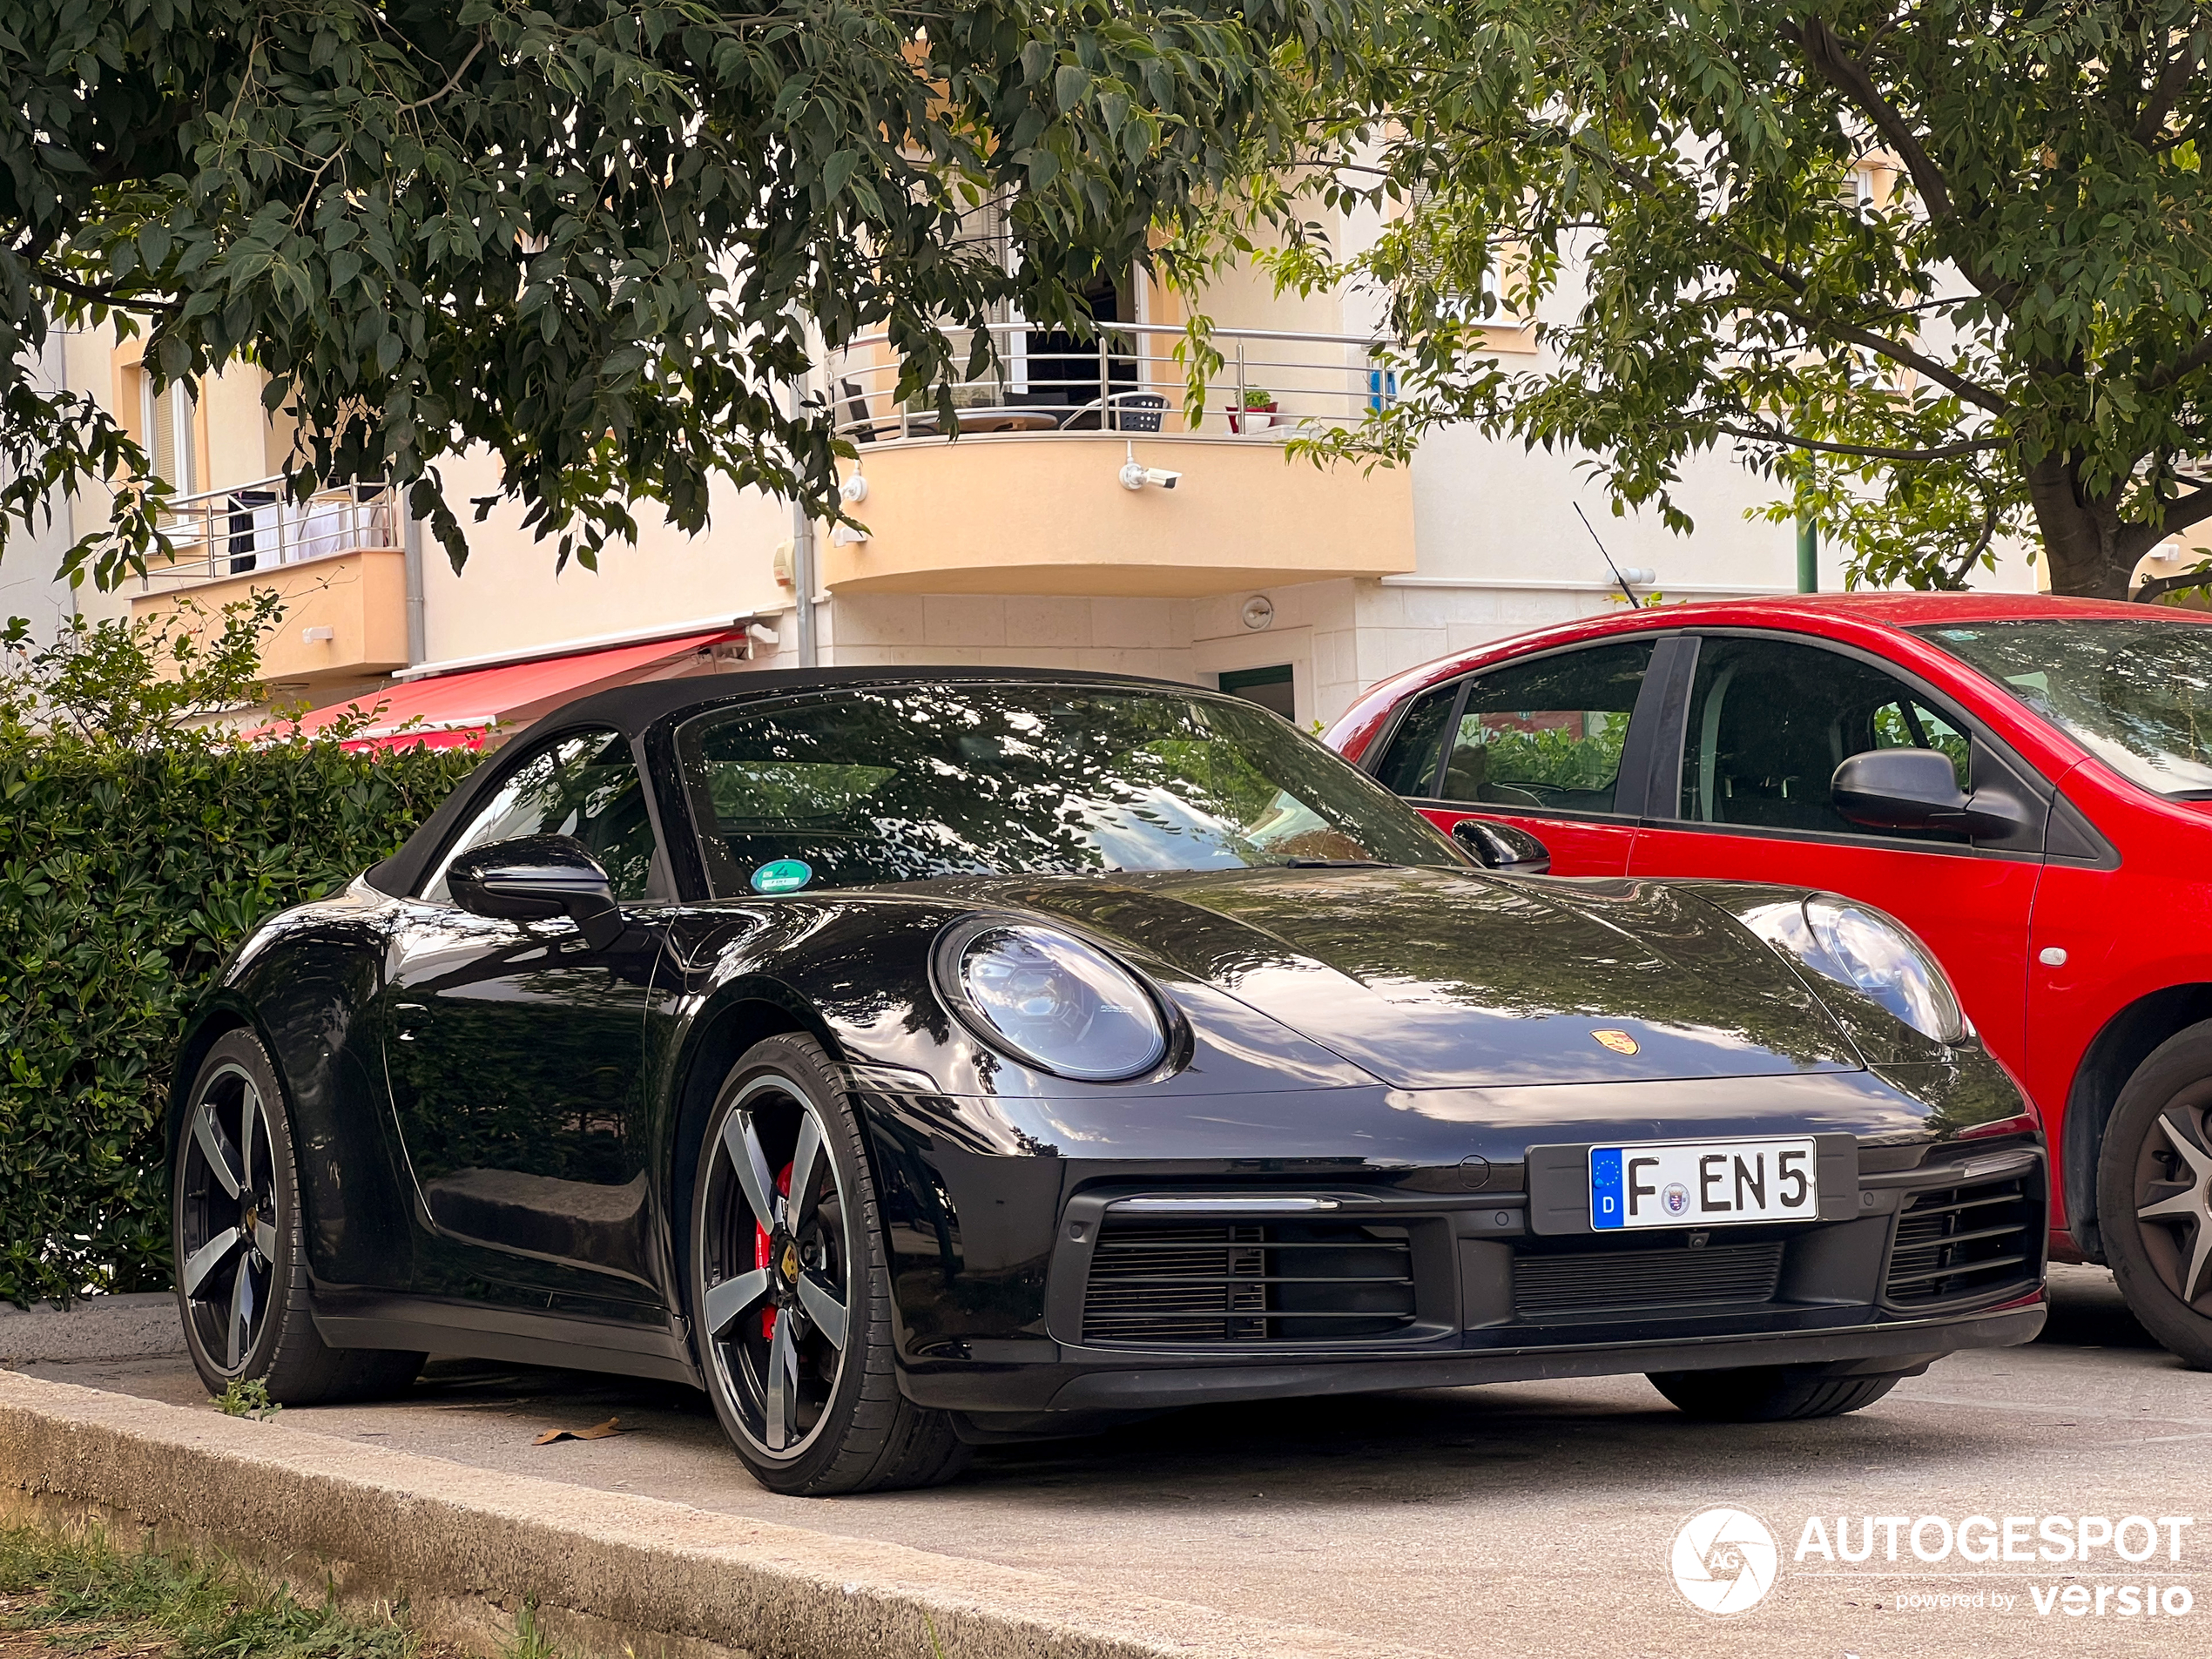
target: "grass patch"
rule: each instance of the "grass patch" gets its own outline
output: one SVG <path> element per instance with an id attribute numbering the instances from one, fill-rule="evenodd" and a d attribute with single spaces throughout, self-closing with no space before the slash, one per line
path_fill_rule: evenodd
<path id="1" fill-rule="evenodd" d="M 117 1549 L 102 1533 L 25 1527 L 0 1529 L 0 1657 L 25 1659 L 44 1651 L 89 1659 L 158 1654 L 174 1659 L 459 1659 L 455 1650 L 429 1648 L 406 1628 L 403 1608 L 383 1619 L 345 1611 L 330 1596 L 315 1602 L 245 1575 L 233 1565 L 174 1552 Z"/>
<path id="2" fill-rule="evenodd" d="M 260 1420 L 274 1418 L 284 1407 L 272 1400 L 265 1380 L 233 1379 L 228 1381 L 222 1393 L 210 1398 L 210 1402 L 226 1415 Z"/>

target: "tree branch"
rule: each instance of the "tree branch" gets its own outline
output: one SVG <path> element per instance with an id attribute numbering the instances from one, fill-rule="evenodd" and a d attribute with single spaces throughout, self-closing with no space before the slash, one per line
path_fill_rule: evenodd
<path id="1" fill-rule="evenodd" d="M 2147 578 L 2130 597 L 2139 603 L 2151 603 L 2170 592 L 2199 588 L 2212 588 L 2212 570 L 2200 569 L 2194 572 L 2185 572 L 2168 577 Z"/>
<path id="2" fill-rule="evenodd" d="M 117 309 L 167 314 L 179 310 L 179 301 L 123 296 L 118 290 L 98 288 L 82 285 L 40 266 L 33 266 L 27 271 L 30 280 L 38 285 L 85 301 Z"/>
<path id="3" fill-rule="evenodd" d="M 480 26 L 475 43 L 448 78 L 445 85 L 436 92 L 427 97 L 397 107 L 395 115 L 405 115 L 421 109 L 442 99 L 455 90 L 469 66 L 484 48 L 487 37 Z"/>
<path id="4" fill-rule="evenodd" d="M 1864 64 L 1855 57 L 1825 20 L 1810 17 L 1801 24 L 1796 37 L 1814 72 L 1840 91 L 1881 134 L 1905 165 L 1933 224 L 1959 217 L 1946 176 L 1899 112 L 1876 87 Z M 1993 280 L 1968 260 L 1960 257 L 1957 262 L 1978 290 L 2002 305 L 2010 305 L 2014 293 L 2013 285 Z"/>
<path id="5" fill-rule="evenodd" d="M 2142 384 L 2148 389 L 2161 391 L 2169 388 L 2185 376 L 2212 363 L 2212 334 L 2207 334 L 2172 363 L 2143 379 Z"/>
<path id="6" fill-rule="evenodd" d="M 1969 550 L 1949 570 L 1943 573 L 1942 584 L 1950 590 L 1964 590 L 1967 576 L 1993 541 L 2002 516 L 2000 507 L 1993 505 L 1986 513 L 1981 533 Z"/>
<path id="7" fill-rule="evenodd" d="M 2160 136 L 2168 115 L 2195 68 L 2195 54 L 2191 37 L 2186 35 L 2173 56 L 2166 61 L 2152 88 L 2131 137 L 2142 147 L 2150 148 Z"/>
<path id="8" fill-rule="evenodd" d="M 1797 38 L 1814 71 L 1857 105 L 1905 163 L 1932 219 L 1951 217 L 1954 210 L 1946 179 L 1905 120 L 1880 93 L 1862 64 L 1851 54 L 1824 18 L 1809 17 L 1800 24 Z"/>
<path id="9" fill-rule="evenodd" d="M 1763 430 L 1740 428 L 1716 422 L 1714 428 L 1722 434 L 1745 441 L 1870 459 L 1884 459 L 1905 462 L 1926 462 L 1956 458 L 2004 448 L 2003 441 L 1996 439 L 1963 440 L 1952 444 L 1917 449 L 1831 442 L 1771 428 Z"/>
<path id="10" fill-rule="evenodd" d="M 2189 528 L 2212 516 L 2212 488 L 2199 487 L 2191 494 L 2168 505 L 2161 520 L 2159 529 L 2165 534 L 2172 534 Z"/>
<path id="11" fill-rule="evenodd" d="M 1860 346 L 1919 374 L 1953 392 L 1963 400 L 1999 416 L 2008 415 L 2012 407 L 2005 399 L 1970 381 L 1943 364 L 1883 334 L 1838 321 L 1819 324 L 1798 312 L 1777 307 L 1810 333 L 1828 332 L 1848 342 Z"/>

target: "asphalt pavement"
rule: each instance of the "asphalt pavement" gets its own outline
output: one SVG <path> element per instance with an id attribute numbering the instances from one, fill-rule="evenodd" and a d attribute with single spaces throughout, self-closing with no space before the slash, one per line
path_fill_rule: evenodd
<path id="1" fill-rule="evenodd" d="M 2179 1654 L 2212 1650 L 2212 1374 L 2189 1372 L 2141 1332 L 2101 1270 L 2060 1268 L 2047 1334 L 2032 1346 L 1951 1358 L 1865 1411 L 1827 1422 L 1750 1426 L 1696 1425 L 1674 1412 L 1639 1378 L 1572 1380 L 1191 1410 L 1089 1440 L 987 1449 L 957 1485 L 936 1491 L 806 1501 L 763 1493 L 725 1446 L 702 1398 L 677 1386 L 435 1359 L 407 1399 L 373 1406 L 286 1410 L 286 1427 L 576 1486 L 580 1508 L 603 1490 L 1028 1569 L 1105 1593 L 1159 1597 L 1448 1655 L 1901 1655 Z M 184 1406 L 206 1400 L 187 1364 L 174 1357 L 17 1362 L 28 1373 Z M 623 1432 L 608 1439 L 532 1444 L 548 1428 L 583 1429 L 612 1416 Z"/>

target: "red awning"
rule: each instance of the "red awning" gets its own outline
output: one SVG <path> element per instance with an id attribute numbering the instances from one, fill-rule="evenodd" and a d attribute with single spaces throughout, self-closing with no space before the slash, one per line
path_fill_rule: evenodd
<path id="1" fill-rule="evenodd" d="M 369 725 L 342 745 L 352 750 L 421 745 L 432 748 L 481 747 L 493 725 L 525 724 L 558 705 L 591 691 L 644 678 L 645 671 L 739 635 L 737 629 L 725 630 L 430 677 L 314 711 L 300 718 L 300 731 L 312 735 L 354 711 L 369 718 Z M 256 735 L 284 733 L 287 727 L 269 727 Z"/>

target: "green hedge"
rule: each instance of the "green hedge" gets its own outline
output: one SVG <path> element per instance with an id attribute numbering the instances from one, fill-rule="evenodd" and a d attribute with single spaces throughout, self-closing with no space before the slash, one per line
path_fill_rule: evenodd
<path id="1" fill-rule="evenodd" d="M 179 742 L 141 751 L 30 737 L 18 730 L 0 738 L 0 1298 L 17 1302 L 165 1285 L 170 1249 L 161 1120 L 181 1019 L 232 948 L 257 920 L 280 907 L 327 894 L 394 849 L 475 762 L 473 753 L 415 749 L 373 757 L 346 752 L 331 742 L 295 741 L 258 749 Z"/>

